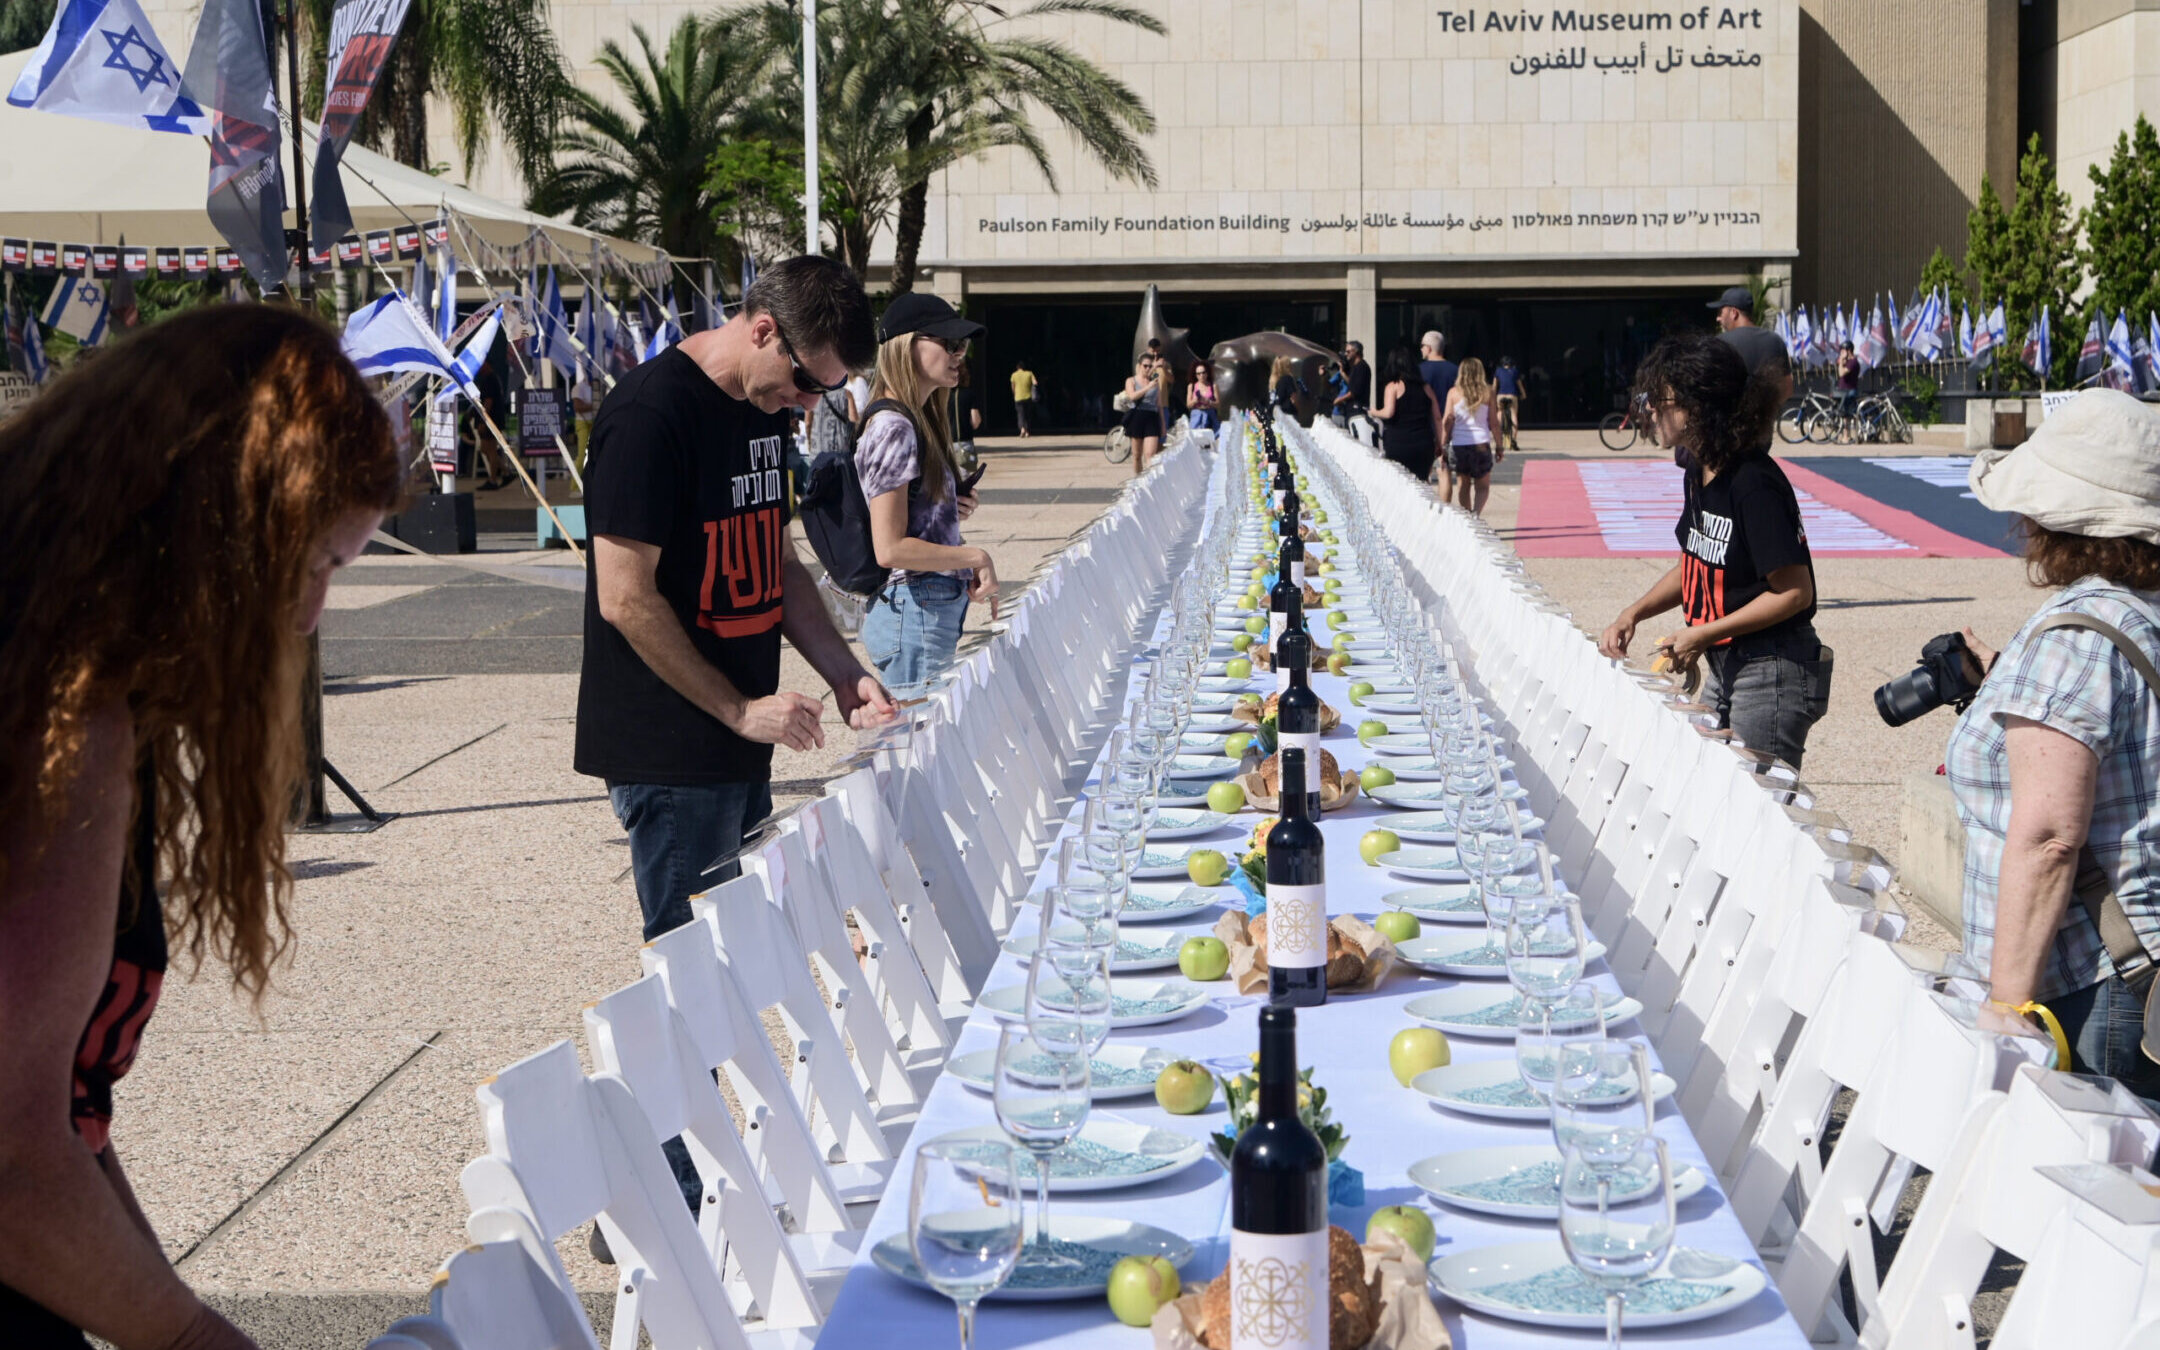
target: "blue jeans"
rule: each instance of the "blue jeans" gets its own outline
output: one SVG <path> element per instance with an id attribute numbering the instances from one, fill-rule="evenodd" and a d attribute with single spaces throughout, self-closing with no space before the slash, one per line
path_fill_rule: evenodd
<path id="1" fill-rule="evenodd" d="M 2047 1003 L 2061 1022 L 2073 1053 L 2069 1071 L 2114 1077 L 2136 1095 L 2160 1107 L 2160 1068 L 2139 1049 L 2143 1031 L 2144 998 L 2123 979 L 2115 977 Z"/>
<path id="2" fill-rule="evenodd" d="M 889 587 L 871 606 L 860 631 L 861 642 L 887 689 L 898 698 L 921 697 L 928 682 L 952 664 L 969 602 L 966 585 L 955 576 L 925 573 Z"/>
<path id="3" fill-rule="evenodd" d="M 769 782 L 750 782 L 684 786 L 608 782 L 610 803 L 629 836 L 633 877 L 644 920 L 643 937 L 646 942 L 692 921 L 689 896 L 741 875 L 735 855 L 747 830 L 772 812 Z M 672 1136 L 662 1146 L 691 1213 L 697 1213 L 704 1188 L 681 1138 Z M 714 863 L 725 854 L 728 860 L 716 868 Z"/>

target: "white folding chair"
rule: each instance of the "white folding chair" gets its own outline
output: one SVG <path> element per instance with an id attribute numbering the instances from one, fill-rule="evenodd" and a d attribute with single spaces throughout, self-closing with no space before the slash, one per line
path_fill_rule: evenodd
<path id="1" fill-rule="evenodd" d="M 474 1211 L 498 1207 L 522 1212 L 549 1243 L 597 1219 L 617 1262 L 618 1306 L 613 1350 L 635 1350 L 637 1327 L 649 1334 L 656 1350 L 747 1350 L 750 1344 L 716 1270 L 710 1265 L 654 1131 L 623 1082 L 609 1074 L 589 1079 L 580 1069 L 575 1048 L 567 1039 L 512 1065 L 482 1084 L 477 1091 L 490 1151 L 466 1165 L 460 1183 Z"/>
<path id="2" fill-rule="evenodd" d="M 995 961 L 998 947 L 980 911 L 969 906 L 957 916 L 968 921 L 965 926 L 948 926 L 948 916 L 932 900 L 899 838 L 898 826 L 877 790 L 874 771 L 865 767 L 826 784 L 827 795 L 840 802 L 848 820 L 855 827 L 875 873 L 884 884 L 906 936 L 941 1006 L 968 1002 Z"/>
<path id="3" fill-rule="evenodd" d="M 826 889 L 854 915 L 866 946 L 862 967 L 873 996 L 880 999 L 909 1052 L 935 1054 L 940 1062 L 951 1048 L 954 1030 L 925 969 L 909 939 L 910 934 L 863 841 L 838 798 L 831 795 L 805 805 L 795 816 L 813 865 L 823 871 Z M 957 1015 L 965 1020 L 964 1005 Z"/>
<path id="4" fill-rule="evenodd" d="M 1992 1345 L 1998 1350 L 2054 1350 L 2066 1346 L 2105 1350 L 2160 1350 L 2160 1194 L 2160 1179 L 2142 1167 L 2087 1165 L 2038 1167 L 2039 1174 L 2066 1191 L 2070 1202 L 2056 1208 L 1997 1327 Z"/>
<path id="5" fill-rule="evenodd" d="M 430 1288 L 430 1317 L 453 1330 L 459 1350 L 600 1350 L 587 1315 L 551 1244 L 542 1240 L 525 1214 L 511 1208 L 492 1207 L 475 1211 L 466 1222 L 472 1244 L 448 1258 Z"/>
<path id="6" fill-rule="evenodd" d="M 403 1318 L 392 1324 L 385 1332 L 368 1343 L 367 1350 L 463 1350 L 463 1343 L 454 1330 L 440 1318 L 430 1315 Z"/>

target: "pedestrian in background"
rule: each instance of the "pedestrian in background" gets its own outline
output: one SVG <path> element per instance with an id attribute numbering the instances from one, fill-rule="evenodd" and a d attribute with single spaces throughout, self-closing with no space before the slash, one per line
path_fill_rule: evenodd
<path id="1" fill-rule="evenodd" d="M 1193 368 L 1192 379 L 1187 392 L 1190 426 L 1196 430 L 1216 428 L 1219 424 L 1219 396 L 1209 363 L 1199 361 Z"/>
<path id="2" fill-rule="evenodd" d="M 1490 477 L 1496 458 L 1492 430 L 1492 391 L 1481 362 L 1471 357 L 1459 365 L 1456 387 L 1449 393 L 1442 420 L 1441 441 L 1446 446 L 1457 494 L 1457 505 L 1480 517 L 1490 493 Z"/>
<path id="3" fill-rule="evenodd" d="M 1150 352 L 1142 355 L 1135 364 L 1134 372 L 1126 381 L 1123 392 L 1126 404 L 1123 427 L 1133 447 L 1134 477 L 1139 476 L 1160 448 L 1166 427 L 1164 411 L 1168 405 L 1168 380 L 1162 357 Z"/>
<path id="4" fill-rule="evenodd" d="M 1504 453 L 1519 450 L 1520 409 L 1524 386 L 1522 375 L 1510 355 L 1503 355 L 1493 374 L 1497 419 L 1495 430 L 1495 443 Z"/>
<path id="5" fill-rule="evenodd" d="M 1024 438 L 1031 436 L 1037 391 L 1037 379 L 1024 360 L 1016 361 L 1010 380 L 1019 435 Z"/>
<path id="6" fill-rule="evenodd" d="M 1457 381 L 1457 369 L 1454 363 L 1445 359 L 1445 338 L 1439 330 L 1429 330 L 1421 337 L 1419 370 L 1424 381 L 1431 390 L 1435 408 L 1444 409 Z M 1453 497 L 1453 478 L 1446 454 L 1442 453 L 1437 462 L 1438 478 L 1441 500 L 1446 501 Z M 1439 425 L 1440 413 L 1436 411 L 1434 421 L 1436 432 Z"/>
<path id="7" fill-rule="evenodd" d="M 868 509 L 877 564 L 893 569 L 888 584 L 865 617 L 860 640 L 894 696 L 915 699 L 927 692 L 928 683 L 952 664 L 970 601 L 995 605 L 999 584 L 988 552 L 965 544 L 959 526 L 975 511 L 975 497 L 962 489 L 946 392 L 958 386 L 970 341 L 985 330 L 934 295 L 913 291 L 893 302 L 879 322 L 874 393 L 857 443 L 856 463 Z"/>
<path id="8" fill-rule="evenodd" d="M 1347 397 L 1338 401 L 1337 413 L 1348 417 L 1367 410 L 1371 404 L 1373 372 L 1363 355 L 1363 344 L 1355 340 L 1345 342 L 1341 370 L 1348 387 Z"/>
<path id="9" fill-rule="evenodd" d="M 143 330 L 69 372 L 0 427 L 0 870 L 0 1334 L 9 1350 L 85 1350 L 85 1331 L 117 1347 L 249 1350 L 255 1343 L 197 1298 L 173 1267 L 120 1162 L 113 1086 L 130 1069 L 176 947 L 198 966 L 207 951 L 230 968 L 232 986 L 259 1005 L 274 966 L 293 941 L 286 822 L 305 770 L 299 708 L 308 647 L 334 572 L 358 555 L 400 494 L 404 473 L 386 414 L 327 326 L 286 306 L 200 306 Z"/>
<path id="10" fill-rule="evenodd" d="M 1390 351 L 1384 369 L 1379 403 L 1371 411 L 1381 426 L 1383 456 L 1407 469 L 1420 483 L 1430 481 L 1439 456 L 1441 411 L 1417 363 L 1406 347 Z"/>

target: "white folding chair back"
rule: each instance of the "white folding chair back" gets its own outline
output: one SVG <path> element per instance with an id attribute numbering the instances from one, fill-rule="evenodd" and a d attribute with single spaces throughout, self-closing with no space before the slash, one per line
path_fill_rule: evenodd
<path id="1" fill-rule="evenodd" d="M 431 1316 L 406 1317 L 394 1323 L 382 1334 L 369 1342 L 366 1350 L 463 1350 L 463 1344 L 453 1329 L 439 1317 Z"/>
<path id="2" fill-rule="evenodd" d="M 933 902 L 899 836 L 899 828 L 878 790 L 874 770 L 861 769 L 826 784 L 827 794 L 838 800 L 855 828 L 905 927 L 908 939 L 940 1003 L 970 1001 L 996 959 L 997 944 L 981 911 L 970 905 L 950 914 Z M 948 924 L 947 919 L 957 917 L 966 923 Z"/>
<path id="3" fill-rule="evenodd" d="M 940 1063 L 951 1046 L 953 1032 L 925 969 L 909 939 L 909 930 L 838 797 L 829 796 L 805 805 L 796 815 L 810 859 L 822 870 L 826 887 L 854 916 L 866 946 L 862 968 L 870 989 L 897 1029 L 903 1047 L 915 1055 L 933 1054 Z"/>
<path id="4" fill-rule="evenodd" d="M 430 1317 L 451 1329 L 461 1350 L 600 1350 L 587 1315 L 552 1245 L 539 1237 L 526 1215 L 512 1208 L 491 1207 L 475 1211 L 467 1220 L 467 1231 L 474 1244 L 451 1256 L 436 1276 L 430 1291 Z"/>
<path id="5" fill-rule="evenodd" d="M 2071 1193 L 2071 1201 L 2055 1209 L 1998 1325 L 1992 1345 L 1998 1350 L 2057 1350 L 2064 1346 L 2106 1350 L 2160 1350 L 2160 1199 L 2149 1188 L 2160 1187 L 2160 1179 L 2141 1167 L 2040 1167 L 2040 1174 Z"/>
<path id="6" fill-rule="evenodd" d="M 717 1271 L 711 1266 L 656 1135 L 624 1083 L 610 1074 L 588 1079 L 570 1042 L 562 1041 L 503 1070 L 477 1089 L 490 1152 L 466 1165 L 460 1183 L 474 1211 L 500 1206 L 526 1214 L 543 1240 L 551 1242 L 597 1218 L 617 1263 L 619 1285 L 617 1327 L 642 1326 L 658 1350 L 747 1350 L 749 1342 Z M 616 1350 L 633 1350 L 635 1338 L 626 1346 L 617 1335 Z"/>

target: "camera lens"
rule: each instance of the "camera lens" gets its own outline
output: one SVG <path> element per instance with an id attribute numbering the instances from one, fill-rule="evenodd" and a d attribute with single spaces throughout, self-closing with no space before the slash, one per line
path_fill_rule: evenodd
<path id="1" fill-rule="evenodd" d="M 1943 705 L 1931 672 L 1923 666 L 1882 684 L 1874 693 L 1874 699 L 1879 715 L 1886 724 L 1893 727 L 1902 726 Z"/>

